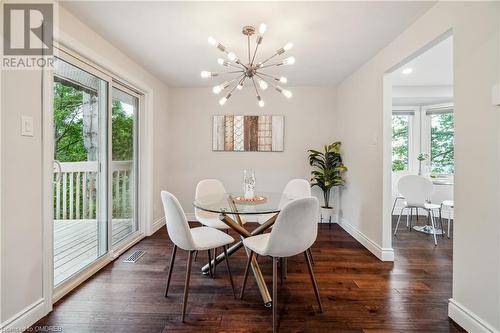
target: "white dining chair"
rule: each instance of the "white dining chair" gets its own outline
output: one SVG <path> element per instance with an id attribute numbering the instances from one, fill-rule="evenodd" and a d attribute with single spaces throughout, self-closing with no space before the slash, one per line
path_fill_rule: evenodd
<path id="1" fill-rule="evenodd" d="M 282 192 L 283 194 L 281 201 L 279 204 L 280 208 L 291 199 L 288 198 L 303 198 L 312 196 L 310 183 L 307 180 L 298 178 L 299 179 L 293 179 L 288 182 Z M 258 216 L 258 223 L 261 224 L 265 222 L 275 214 L 263 214 Z"/>
<path id="2" fill-rule="evenodd" d="M 441 203 L 440 214 L 441 214 L 442 209 L 445 207 L 449 208 L 448 209 L 447 233 L 447 237 L 450 238 L 450 227 L 452 219 L 451 218 L 452 212 L 454 209 L 454 201 L 452 200 L 445 200 Z"/>
<path id="3" fill-rule="evenodd" d="M 199 181 L 196 187 L 195 200 L 199 200 L 200 197 L 209 196 L 215 197 L 220 196 L 221 198 L 226 194 L 226 190 L 222 182 L 216 179 L 206 179 Z M 202 224 L 206 226 L 222 230 L 227 230 L 231 228 L 219 219 L 219 213 L 214 213 L 199 209 L 195 207 L 195 216 L 198 221 Z"/>
<path id="4" fill-rule="evenodd" d="M 313 197 L 295 199 L 289 202 L 284 205 L 276 220 L 271 232 L 245 238 L 243 241 L 244 246 L 249 250 L 249 256 L 245 270 L 243 283 L 240 297 L 243 297 L 249 269 L 253 255 L 268 256 L 272 257 L 273 263 L 273 294 L 272 298 L 273 318 L 273 332 L 276 332 L 277 326 L 277 309 L 278 305 L 277 286 L 277 269 L 278 259 L 290 257 L 302 253 L 304 254 L 305 259 L 317 301 L 321 312 L 323 312 L 323 309 L 318 288 L 309 256 L 307 251 L 315 241 L 317 236 L 317 226 L 319 207 L 317 198 Z"/>
<path id="5" fill-rule="evenodd" d="M 222 197 L 226 194 L 226 190 L 222 182 L 216 179 L 206 179 L 199 181 L 196 187 L 195 200 L 198 200 L 202 197 L 206 196 L 210 196 L 214 198 L 218 196 Z M 221 230 L 229 231 L 230 227 L 219 219 L 219 213 L 214 213 L 199 209 L 195 207 L 195 216 L 197 220 L 203 225 L 213 228 Z M 213 271 L 209 273 L 213 277 L 215 277 L 216 270 L 216 266 L 214 266 Z M 214 258 L 218 257 L 217 256 L 217 249 L 214 249 Z M 240 219 L 244 225 L 245 221 L 244 219 Z M 210 254 L 208 260 L 211 261 L 211 256 Z"/>
<path id="6" fill-rule="evenodd" d="M 435 219 L 433 210 L 440 210 L 440 205 L 430 203 L 426 201 L 431 197 L 433 190 L 433 185 L 431 181 L 421 176 L 413 175 L 408 175 L 401 178 L 398 183 L 398 192 L 405 198 L 404 205 L 400 212 L 394 233 L 395 237 L 397 232 L 403 211 L 407 209 L 407 224 L 411 229 L 410 213 L 412 209 L 423 209 L 427 212 L 431 222 L 433 231 L 434 244 L 437 245 L 435 222 Z"/>
<path id="7" fill-rule="evenodd" d="M 192 262 L 194 252 L 206 250 L 210 254 L 210 250 L 218 247 L 222 247 L 224 252 L 229 277 L 234 297 L 236 298 L 235 290 L 229 263 L 227 253 L 227 245 L 234 242 L 234 238 L 219 230 L 208 227 L 202 227 L 190 228 L 184 212 L 179 202 L 175 196 L 166 191 L 162 191 L 161 196 L 165 213 L 167 231 L 170 238 L 174 244 L 170 261 L 166 287 L 165 293 L 165 297 L 167 297 L 173 269 L 176 253 L 178 247 L 184 250 L 188 251 L 188 259 L 186 269 L 185 287 L 184 292 L 182 314 L 182 322 L 184 322 L 187 304 Z"/>
<path id="8" fill-rule="evenodd" d="M 312 197 L 311 187 L 310 183 L 306 179 L 296 178 L 298 179 L 293 179 L 288 182 L 283 190 L 283 195 L 281 201 L 279 205 L 280 208 L 292 198 L 296 199 L 301 198 Z M 273 216 L 275 214 L 266 214 L 258 216 L 258 220 L 259 224 L 263 223 Z M 311 248 L 308 249 L 311 260 L 314 266 L 315 263 Z M 281 271 L 286 275 L 286 269 Z M 284 260 L 281 264 L 286 265 Z"/>

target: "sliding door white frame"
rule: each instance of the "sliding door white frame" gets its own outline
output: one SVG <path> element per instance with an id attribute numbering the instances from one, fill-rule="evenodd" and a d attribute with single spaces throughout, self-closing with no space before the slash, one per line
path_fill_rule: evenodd
<path id="1" fill-rule="evenodd" d="M 94 64 L 96 63 L 107 65 L 112 64 L 111 60 L 103 59 L 99 63 L 99 56 L 73 40 L 65 45 L 54 42 L 54 55 L 83 69 L 100 77 L 106 77 L 109 84 L 108 107 L 111 111 L 111 92 L 114 78 L 136 88 L 135 93 L 140 95 L 139 109 L 144 112 L 139 112 L 137 122 L 139 126 L 137 133 L 139 137 L 137 150 L 140 154 L 140 166 L 137 171 L 138 175 L 137 205 L 138 231 L 132 234 L 128 239 L 121 242 L 114 248 L 111 247 L 111 240 L 110 223 L 108 223 L 108 252 L 74 277 L 62 283 L 57 288 L 53 288 L 53 211 L 52 207 L 53 151 L 54 147 L 53 138 L 53 111 L 52 107 L 53 70 L 45 70 L 42 92 L 44 98 L 42 126 L 43 174 L 43 190 L 44 196 L 43 209 L 44 213 L 43 240 L 43 292 L 44 306 L 46 313 L 52 311 L 52 304 L 113 260 L 131 246 L 152 232 L 152 177 L 153 173 L 152 156 L 153 138 L 152 134 L 153 122 L 153 97 L 152 88 L 140 81 L 135 79 L 127 71 L 110 65 L 105 69 Z M 83 50 L 82 54 L 76 53 L 72 49 Z M 110 221 L 110 212 L 108 210 L 108 221 Z M 109 137 L 107 144 L 111 144 Z"/>

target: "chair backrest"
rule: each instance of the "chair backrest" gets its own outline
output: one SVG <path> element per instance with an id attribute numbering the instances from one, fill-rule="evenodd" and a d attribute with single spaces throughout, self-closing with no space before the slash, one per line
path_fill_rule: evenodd
<path id="1" fill-rule="evenodd" d="M 283 193 L 287 194 L 293 197 L 299 198 L 310 197 L 311 195 L 311 187 L 308 181 L 304 179 L 291 179 L 286 185 L 283 191 Z"/>
<path id="2" fill-rule="evenodd" d="M 161 195 L 165 214 L 167 231 L 170 238 L 174 244 L 184 250 L 194 250 L 195 246 L 189 226 L 189 225 L 183 210 L 179 202 L 175 196 L 169 192 L 162 190 Z"/>
<path id="3" fill-rule="evenodd" d="M 214 179 L 205 179 L 200 181 L 199 181 L 196 187 L 195 199 L 199 199 L 201 197 L 206 196 L 219 195 L 223 196 L 226 192 L 225 188 L 221 181 Z M 217 213 L 212 213 L 201 210 L 195 207 L 195 213 L 196 217 L 208 217 L 217 216 Z"/>
<path id="4" fill-rule="evenodd" d="M 317 227 L 319 207 L 318 199 L 314 197 L 307 197 L 294 200 L 285 204 L 278 216 L 271 232 L 265 253 L 274 257 L 287 257 L 295 255 L 305 251 L 312 246 L 316 239 L 317 235 Z"/>
<path id="5" fill-rule="evenodd" d="M 401 178 L 398 183 L 398 192 L 404 197 L 406 201 L 409 206 L 414 206 L 423 207 L 427 200 L 431 197 L 433 190 L 433 185 L 431 181 L 421 176 L 413 175 L 408 175 Z"/>

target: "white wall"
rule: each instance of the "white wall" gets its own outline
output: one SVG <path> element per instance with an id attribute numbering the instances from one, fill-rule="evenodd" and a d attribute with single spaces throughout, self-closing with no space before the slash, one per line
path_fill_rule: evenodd
<path id="1" fill-rule="evenodd" d="M 42 141 L 41 130 L 42 120 L 40 71 L 2 71 L 1 80 L 1 220 L 1 286 L 0 323 L 3 325 L 13 320 L 15 324 L 29 324 L 38 317 L 22 316 L 24 310 L 28 310 L 44 297 L 42 290 L 42 273 L 43 267 L 42 252 L 43 246 L 42 229 L 43 225 L 42 212 Z M 153 217 L 158 218 L 163 215 L 158 195 L 159 189 L 165 187 L 166 179 L 166 131 L 161 129 L 166 126 L 168 88 L 161 82 L 62 8 L 59 9 L 60 41 L 64 44 L 71 44 L 77 41 L 79 45 L 78 52 L 105 67 L 106 61 L 113 64 L 121 72 L 146 84 L 153 91 L 154 144 L 153 155 L 154 176 L 151 194 L 155 201 Z M 20 137 L 20 118 L 22 114 L 34 117 L 34 137 Z"/>
<path id="2" fill-rule="evenodd" d="M 438 3 L 375 57 L 339 85 L 337 93 L 338 105 L 339 138 L 344 142 L 345 162 L 350 168 L 346 190 L 342 192 L 342 214 L 347 223 L 382 248 L 391 247 L 390 226 L 390 176 L 388 147 L 384 150 L 383 137 L 390 138 L 389 108 L 384 112 L 384 105 L 391 105 L 390 96 L 383 96 L 383 87 L 390 88 L 390 82 L 384 82 L 384 74 L 389 70 L 447 31 L 453 28 L 454 42 L 454 97 L 456 121 L 455 227 L 453 279 L 453 300 L 450 304 L 450 315 L 460 324 L 471 331 L 500 329 L 500 274 L 499 205 L 499 128 L 498 109 L 491 104 L 491 87 L 498 81 L 499 53 L 499 3 L 444 2 Z M 388 161 L 384 169 L 384 153 Z M 389 189 L 385 194 L 384 187 Z"/>
<path id="3" fill-rule="evenodd" d="M 243 168 L 253 168 L 256 174 L 258 190 L 281 191 L 288 180 L 299 177 L 309 179 L 310 175 L 307 149 L 322 149 L 323 145 L 335 141 L 338 137 L 335 130 L 337 120 L 335 116 L 335 94 L 333 88 L 323 87 L 292 87 L 293 97 L 289 100 L 274 91 L 269 91 L 262 95 L 267 105 L 262 109 L 257 106 L 255 95 L 252 89 L 244 89 L 235 93 L 223 108 L 218 103 L 219 97 L 213 94 L 210 88 L 186 88 L 170 89 L 169 108 L 168 141 L 172 143 L 169 154 L 171 158 L 168 167 L 169 172 L 174 176 L 169 178 L 166 189 L 174 193 L 179 199 L 185 211 L 191 214 L 194 210 L 192 205 L 197 181 L 206 178 L 219 178 L 229 191 L 242 191 Z M 272 114 L 285 116 L 284 145 L 284 152 L 212 152 L 212 116 L 217 114 L 244 114 L 249 115 Z"/>

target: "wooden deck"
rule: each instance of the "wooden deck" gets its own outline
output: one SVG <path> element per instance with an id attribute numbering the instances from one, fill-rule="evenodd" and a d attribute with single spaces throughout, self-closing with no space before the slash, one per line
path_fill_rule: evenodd
<path id="1" fill-rule="evenodd" d="M 54 283 L 57 285 L 83 268 L 99 257 L 98 252 L 98 227 L 96 219 L 87 219 L 83 220 L 54 220 Z M 130 219 L 113 219 L 112 236 L 112 240 L 113 244 L 119 241 L 134 230 L 132 220 Z"/>

